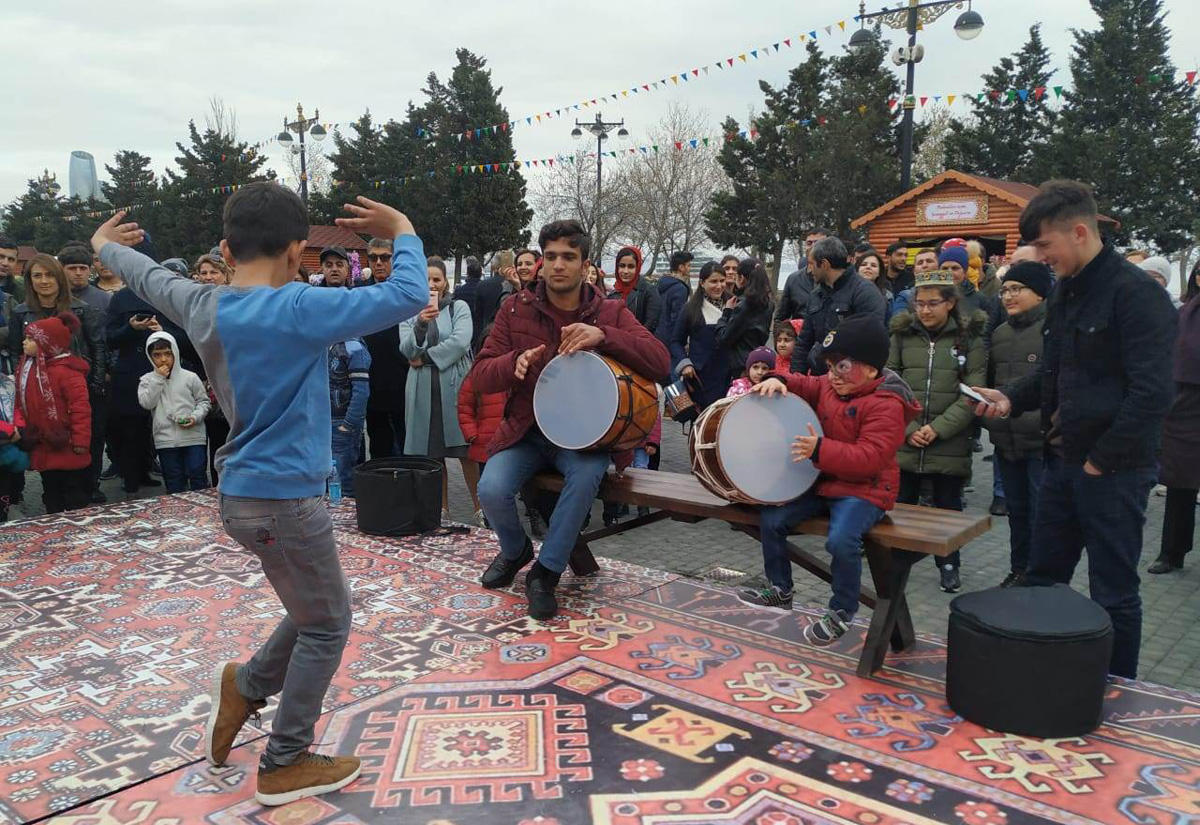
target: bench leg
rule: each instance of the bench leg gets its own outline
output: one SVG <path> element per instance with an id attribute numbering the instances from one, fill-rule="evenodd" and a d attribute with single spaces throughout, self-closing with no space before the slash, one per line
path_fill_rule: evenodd
<path id="1" fill-rule="evenodd" d="M 574 546 L 568 563 L 575 576 L 588 576 L 594 574 L 600 570 L 600 566 L 593 555 L 587 542 L 581 537 Z"/>
<path id="2" fill-rule="evenodd" d="M 889 644 L 897 651 L 911 647 L 916 640 L 905 595 L 905 590 L 912 564 L 911 560 L 899 553 L 894 553 L 869 541 L 866 546 L 869 565 L 875 582 L 878 599 L 865 640 L 857 671 L 859 676 L 870 677 L 882 667 Z"/>

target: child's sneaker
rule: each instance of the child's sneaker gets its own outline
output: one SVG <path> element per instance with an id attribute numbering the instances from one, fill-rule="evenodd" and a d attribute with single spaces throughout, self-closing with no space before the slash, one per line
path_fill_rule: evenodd
<path id="1" fill-rule="evenodd" d="M 940 586 L 942 591 L 948 593 L 956 593 L 960 591 L 962 586 L 959 570 L 951 565 L 947 564 L 940 567 Z"/>
<path id="2" fill-rule="evenodd" d="M 849 619 L 841 610 L 828 610 L 822 618 L 811 623 L 804 628 L 803 635 L 806 641 L 815 646 L 824 647 L 830 645 L 845 634 L 849 628 Z"/>
<path id="3" fill-rule="evenodd" d="M 757 607 L 786 611 L 792 610 L 793 602 L 793 591 L 784 591 L 773 585 L 769 585 L 761 589 L 752 589 L 746 588 L 738 590 L 738 598 L 744 602 Z"/>

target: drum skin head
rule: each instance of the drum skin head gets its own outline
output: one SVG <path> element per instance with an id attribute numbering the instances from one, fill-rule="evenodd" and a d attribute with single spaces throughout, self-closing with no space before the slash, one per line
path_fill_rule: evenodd
<path id="1" fill-rule="evenodd" d="M 563 449 L 582 450 L 590 447 L 603 437 L 612 425 L 618 409 L 618 386 L 612 371 L 598 355 L 586 350 L 567 355 L 559 355 L 550 361 L 539 376 L 534 395 L 534 414 L 539 428 L 550 442 Z"/>
<path id="2" fill-rule="evenodd" d="M 808 424 L 812 425 L 818 435 L 822 435 L 822 428 L 813 409 L 795 394 L 768 398 L 753 394 L 740 397 L 731 405 L 721 420 L 716 437 L 717 456 L 722 468 L 734 486 L 751 499 L 767 504 L 782 504 L 803 495 L 815 482 L 819 473 L 810 460 L 799 463 L 791 461 L 791 445 L 796 436 L 808 435 Z"/>

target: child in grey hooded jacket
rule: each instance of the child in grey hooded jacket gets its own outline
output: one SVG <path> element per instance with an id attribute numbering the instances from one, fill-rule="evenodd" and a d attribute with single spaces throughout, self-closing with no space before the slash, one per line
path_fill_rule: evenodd
<path id="1" fill-rule="evenodd" d="M 146 344 L 146 353 L 154 369 L 142 376 L 138 388 L 139 405 L 152 412 L 152 430 L 167 492 L 172 493 L 208 488 L 207 469 L 206 429 L 201 425 L 210 408 L 209 396 L 199 376 L 180 365 L 177 342 L 170 333 L 159 331 L 149 335 Z"/>

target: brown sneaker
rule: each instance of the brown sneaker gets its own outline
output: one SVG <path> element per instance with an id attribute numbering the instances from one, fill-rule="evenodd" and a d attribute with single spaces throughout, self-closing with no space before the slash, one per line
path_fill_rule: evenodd
<path id="1" fill-rule="evenodd" d="M 219 666 L 215 674 L 211 695 L 211 706 L 206 728 L 205 745 L 205 754 L 208 761 L 215 766 L 224 766 L 237 734 L 252 715 L 261 723 L 258 711 L 266 705 L 266 701 L 251 701 L 242 696 L 237 689 L 235 679 L 237 664 L 232 662 Z"/>
<path id="2" fill-rule="evenodd" d="M 330 757 L 305 751 L 292 765 L 266 768 L 260 763 L 257 779 L 256 801 L 265 806 L 279 806 L 307 797 L 335 791 L 353 782 L 359 775 L 361 767 L 360 760 L 355 757 L 336 756 Z"/>

